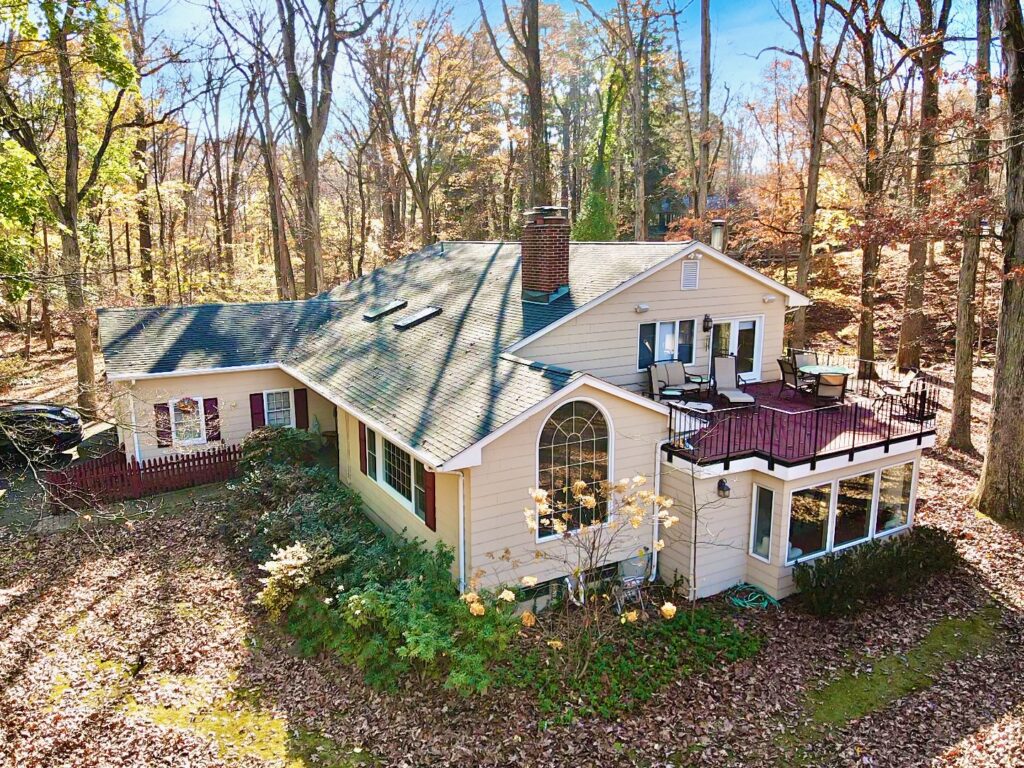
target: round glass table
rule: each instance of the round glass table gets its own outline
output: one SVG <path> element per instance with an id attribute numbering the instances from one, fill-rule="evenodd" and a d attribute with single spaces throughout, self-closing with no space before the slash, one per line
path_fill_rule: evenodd
<path id="1" fill-rule="evenodd" d="M 829 374 L 850 376 L 855 373 L 855 369 L 840 365 L 805 365 L 798 369 L 801 374 L 810 375 L 829 375 Z"/>

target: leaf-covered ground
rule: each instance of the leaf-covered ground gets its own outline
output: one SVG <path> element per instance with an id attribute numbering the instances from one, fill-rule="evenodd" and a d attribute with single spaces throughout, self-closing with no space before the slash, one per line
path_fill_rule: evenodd
<path id="1" fill-rule="evenodd" d="M 740 621 L 766 639 L 754 659 L 704 671 L 669 685 L 640 711 L 619 722 L 593 720 L 540 732 L 537 711 L 524 690 L 462 700 L 426 682 L 389 696 L 367 688 L 351 670 L 329 658 L 305 659 L 295 654 L 288 639 L 265 624 L 252 606 L 256 573 L 218 537 L 217 518 L 225 502 L 216 496 L 202 497 L 191 511 L 87 528 L 43 537 L 19 537 L 0 531 L 0 764 L 15 766 L 146 766 L 558 765 L 589 766 L 731 765 L 1024 766 L 1024 534 L 974 514 L 966 502 L 980 467 L 978 458 L 938 449 L 925 460 L 917 518 L 954 531 L 970 567 L 907 598 L 845 621 L 811 619 L 788 605 L 779 613 L 743 613 Z M 979 370 L 978 419 L 986 417 L 986 373 Z"/>

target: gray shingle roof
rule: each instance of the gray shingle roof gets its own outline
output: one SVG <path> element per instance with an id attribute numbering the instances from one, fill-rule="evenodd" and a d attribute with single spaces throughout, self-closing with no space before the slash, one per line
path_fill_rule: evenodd
<path id="1" fill-rule="evenodd" d="M 570 294 L 548 305 L 525 304 L 520 300 L 519 243 L 456 243 L 434 245 L 332 290 L 320 299 L 286 304 L 232 305 L 100 312 L 101 336 L 109 372 L 148 373 L 195 367 L 221 367 L 279 361 L 301 373 L 333 397 L 381 423 L 408 444 L 444 462 L 582 374 L 537 366 L 503 353 L 506 348 L 682 250 L 684 243 L 581 243 L 570 246 Z M 441 314 L 407 330 L 396 330 L 393 322 L 429 306 L 441 307 Z M 364 321 L 362 313 L 398 299 L 407 300 L 408 307 L 372 322 Z"/>

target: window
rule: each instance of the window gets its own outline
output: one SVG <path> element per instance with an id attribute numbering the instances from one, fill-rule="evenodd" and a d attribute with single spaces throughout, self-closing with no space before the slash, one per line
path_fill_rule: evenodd
<path id="1" fill-rule="evenodd" d="M 414 470 L 413 475 L 413 511 L 416 516 L 425 522 L 426 520 L 426 506 L 427 502 L 425 478 L 425 467 L 421 462 L 414 460 L 413 465 Z"/>
<path id="2" fill-rule="evenodd" d="M 294 427 L 291 390 L 264 391 L 264 399 L 265 421 L 268 426 L 289 427 Z"/>
<path id="3" fill-rule="evenodd" d="M 828 484 L 793 492 L 791 502 L 791 509 L 788 560 L 792 561 L 826 551 L 828 544 L 828 533 L 832 485 Z"/>
<path id="4" fill-rule="evenodd" d="M 184 397 L 170 402 L 172 441 L 173 445 L 194 445 L 206 443 L 206 431 L 202 398 Z"/>
<path id="5" fill-rule="evenodd" d="M 411 457 L 404 451 L 386 439 L 384 439 L 384 480 L 387 485 L 405 499 L 411 501 L 412 497 L 411 472 Z"/>
<path id="6" fill-rule="evenodd" d="M 366 442 L 366 461 L 367 475 L 374 480 L 378 479 L 377 437 L 376 433 L 368 427 L 365 428 Z"/>
<path id="7" fill-rule="evenodd" d="M 867 539 L 870 535 L 870 522 L 876 473 L 872 472 L 838 481 L 838 492 L 836 498 L 835 530 L 833 536 L 833 548 L 837 548 Z"/>
<path id="8" fill-rule="evenodd" d="M 596 493 L 601 483 L 609 480 L 609 430 L 604 416 L 596 406 L 584 401 L 572 401 L 557 408 L 542 428 L 538 445 L 539 487 L 548 491 L 554 515 L 565 522 L 568 530 L 577 530 L 582 523 L 588 525 L 605 520 L 606 500 L 599 498 L 596 508 L 588 509 L 581 504 L 570 488 L 574 483 L 581 480 L 588 484 L 588 493 Z M 553 518 L 542 518 L 538 523 L 538 538 L 547 538 L 557 535 Z"/>
<path id="9" fill-rule="evenodd" d="M 912 463 L 901 464 L 881 470 L 881 480 L 879 489 L 878 510 L 874 534 L 880 535 L 900 528 L 908 524 L 911 500 L 914 467 Z"/>
<path id="10" fill-rule="evenodd" d="M 699 272 L 700 261 L 695 260 L 684 260 L 682 264 L 681 290 L 694 290 L 698 288 Z"/>
<path id="11" fill-rule="evenodd" d="M 695 319 L 675 321 L 665 321 L 640 324 L 639 333 L 638 370 L 646 370 L 652 363 L 677 360 L 689 365 L 694 363 Z"/>
<path id="12" fill-rule="evenodd" d="M 909 525 L 913 504 L 914 462 L 906 462 L 834 481 L 819 486 L 792 492 L 791 497 L 787 564 L 884 536 Z M 756 507 L 752 535 L 752 552 L 756 542 Z"/>
<path id="13" fill-rule="evenodd" d="M 766 562 L 770 561 L 772 524 L 773 520 L 774 493 L 771 489 L 755 486 L 751 542 L 751 553 Z"/>

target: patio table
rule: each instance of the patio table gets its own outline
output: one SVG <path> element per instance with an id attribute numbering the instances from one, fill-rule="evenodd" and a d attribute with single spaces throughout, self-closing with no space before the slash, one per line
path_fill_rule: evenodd
<path id="1" fill-rule="evenodd" d="M 805 365 L 798 369 L 801 374 L 812 376 L 819 375 L 827 375 L 831 374 L 851 376 L 855 373 L 855 369 L 840 365 Z"/>

